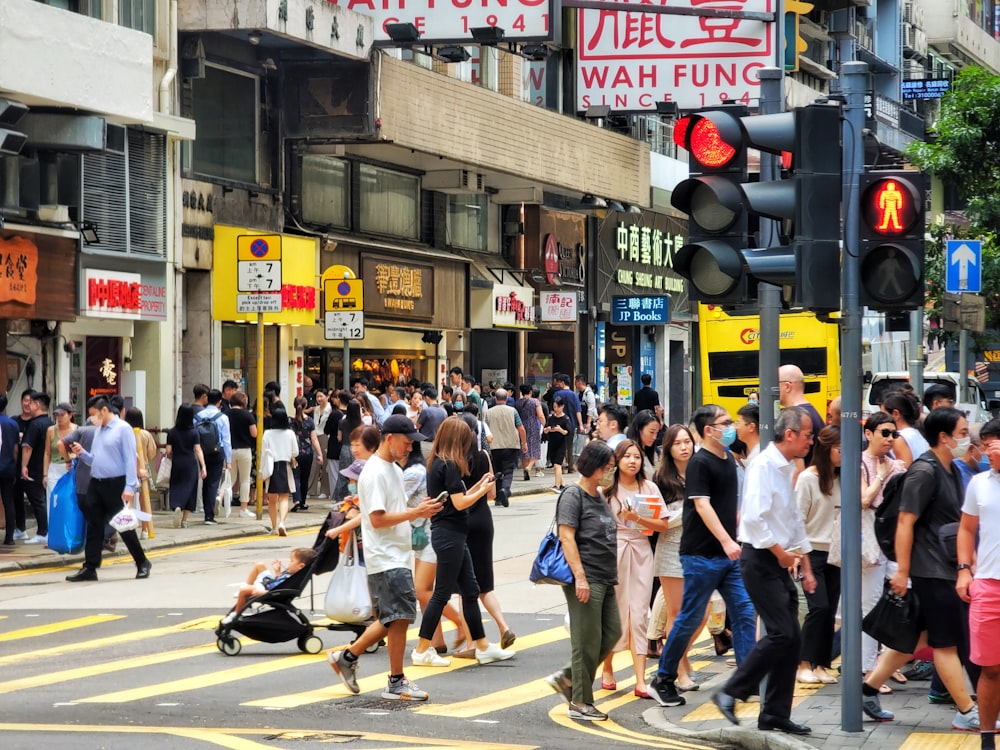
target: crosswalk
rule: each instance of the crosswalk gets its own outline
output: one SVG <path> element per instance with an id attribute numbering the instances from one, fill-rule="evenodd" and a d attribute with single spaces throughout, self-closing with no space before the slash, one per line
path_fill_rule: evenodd
<path id="1" fill-rule="evenodd" d="M 616 656 L 615 666 L 620 678 L 617 692 L 598 691 L 598 705 L 613 716 L 600 726 L 569 721 L 564 705 L 542 679 L 566 659 L 569 635 L 562 625 L 540 619 L 534 632 L 525 632 L 516 639 L 517 659 L 482 669 L 471 659 L 454 658 L 445 668 L 406 666 L 406 675 L 432 694 L 432 702 L 402 706 L 379 699 L 384 686 L 387 662 L 385 651 L 361 657 L 360 696 L 349 694 L 326 663 L 325 654 L 300 654 L 294 643 L 266 644 L 243 638 L 242 654 L 230 658 L 217 651 L 214 632 L 219 614 L 193 618 L 173 617 L 174 622 L 139 628 L 140 622 L 154 622 L 127 611 L 58 618 L 21 627 L 26 618 L 16 615 L 0 621 L 0 702 L 40 700 L 55 707 L 123 706 L 141 716 L 164 707 L 199 705 L 209 690 L 214 698 L 224 694 L 233 711 L 283 711 L 304 717 L 314 714 L 316 705 L 344 711 L 367 710 L 380 703 L 389 711 L 404 708 L 415 721 L 434 718 L 430 726 L 452 727 L 430 745 L 391 734 L 364 732 L 369 747 L 477 747 L 470 736 L 455 745 L 449 744 L 464 731 L 440 720 L 486 724 L 506 722 L 529 713 L 556 728 L 593 735 L 624 745 L 700 750 L 709 746 L 696 742 L 682 742 L 631 729 L 615 720 L 615 711 L 626 711 L 634 721 L 639 707 L 632 695 L 631 660 L 627 652 Z M 266 746 L 243 727 L 212 729 L 212 744 L 248 750 Z M 202 728 L 151 725 L 120 728 L 197 739 L 205 734 Z M 51 731 L 60 724 L 0 723 L 0 732 Z M 327 647 L 344 647 L 351 636 L 347 633 L 318 630 Z M 96 732 L 102 727 L 73 722 L 72 732 Z M 513 750 L 535 746 L 493 742 L 487 746 Z M 407 640 L 416 640 L 416 628 L 412 628 Z"/>

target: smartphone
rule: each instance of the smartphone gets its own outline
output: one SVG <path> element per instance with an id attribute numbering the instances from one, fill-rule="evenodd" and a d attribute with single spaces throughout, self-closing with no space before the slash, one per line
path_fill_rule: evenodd
<path id="1" fill-rule="evenodd" d="M 443 491 L 435 498 L 435 502 L 439 504 L 443 504 L 448 499 L 449 495 L 448 491 Z"/>

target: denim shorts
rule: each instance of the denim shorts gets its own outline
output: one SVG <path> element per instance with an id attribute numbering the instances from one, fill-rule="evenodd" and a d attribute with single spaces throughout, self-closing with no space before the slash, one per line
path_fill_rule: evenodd
<path id="1" fill-rule="evenodd" d="M 416 617 L 417 598 L 411 570 L 407 568 L 397 568 L 377 573 L 369 574 L 368 581 L 373 606 L 380 622 L 387 626 L 391 623 L 399 620 L 414 621 Z"/>

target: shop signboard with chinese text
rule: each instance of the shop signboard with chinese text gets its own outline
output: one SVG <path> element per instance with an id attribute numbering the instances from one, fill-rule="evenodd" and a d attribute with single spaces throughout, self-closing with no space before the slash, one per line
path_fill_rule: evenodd
<path id="1" fill-rule="evenodd" d="M 514 285 L 494 284 L 492 296 L 492 321 L 494 326 L 512 328 L 519 328 L 532 329 L 536 328 L 534 321 L 534 292 L 533 288 Z"/>
<path id="2" fill-rule="evenodd" d="M 142 314 L 142 278 L 140 274 L 96 269 L 87 269 L 83 272 L 81 295 L 81 314 L 92 317 L 139 320 Z"/>
<path id="3" fill-rule="evenodd" d="M 121 377 L 122 339 L 117 337 L 105 337 L 87 336 L 85 342 L 85 385 L 87 398 L 98 396 L 109 396 L 121 393 Z"/>
<path id="4" fill-rule="evenodd" d="M 611 323 L 624 325 L 633 324 L 663 325 L 669 322 L 669 297 L 662 295 L 660 296 L 613 296 L 611 307 Z"/>
<path id="5" fill-rule="evenodd" d="M 572 323 L 576 322 L 578 314 L 577 303 L 578 294 L 574 291 L 568 292 L 556 292 L 542 291 L 540 295 L 540 321 L 545 322 L 563 322 Z"/>
<path id="6" fill-rule="evenodd" d="M 369 316 L 390 318 L 394 320 L 414 320 L 429 321 L 434 315 L 434 269 L 432 265 L 406 259 L 364 254 L 361 258 L 361 275 L 363 279 L 363 291 L 366 304 L 365 311 Z"/>
<path id="7" fill-rule="evenodd" d="M 608 0 L 608 9 L 581 9 L 577 11 L 577 111 L 585 111 L 594 105 L 609 105 L 614 112 L 654 110 L 657 102 L 676 102 L 680 109 L 693 109 L 735 100 L 749 104 L 759 99 L 759 68 L 775 65 L 774 36 L 772 25 L 763 21 L 615 11 L 613 1 Z M 717 3 L 704 0 L 677 0 L 670 5 L 679 8 L 727 7 L 746 11 L 775 12 L 775 0 L 746 0 L 734 3 Z"/>
<path id="8" fill-rule="evenodd" d="M 58 229 L 39 228 L 31 232 L 29 227 L 17 227 L 9 217 L 6 226 L 0 227 L 0 318 L 69 321 L 74 320 L 77 314 L 77 256 L 78 232 Z M 40 278 L 40 269 L 45 270 Z"/>

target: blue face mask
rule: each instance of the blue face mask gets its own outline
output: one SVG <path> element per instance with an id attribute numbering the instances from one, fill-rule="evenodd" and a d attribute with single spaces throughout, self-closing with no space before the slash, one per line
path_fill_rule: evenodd
<path id="1" fill-rule="evenodd" d="M 354 495 L 357 493 L 357 484 L 351 481 L 348 485 L 348 490 L 349 494 Z"/>
<path id="2" fill-rule="evenodd" d="M 737 433 L 734 426 L 730 426 L 723 429 L 719 439 L 721 444 L 725 447 L 731 446 L 736 439 Z"/>
<path id="3" fill-rule="evenodd" d="M 989 471 L 991 467 L 988 459 L 984 457 L 978 463 L 978 471 L 981 472 L 985 471 Z"/>

